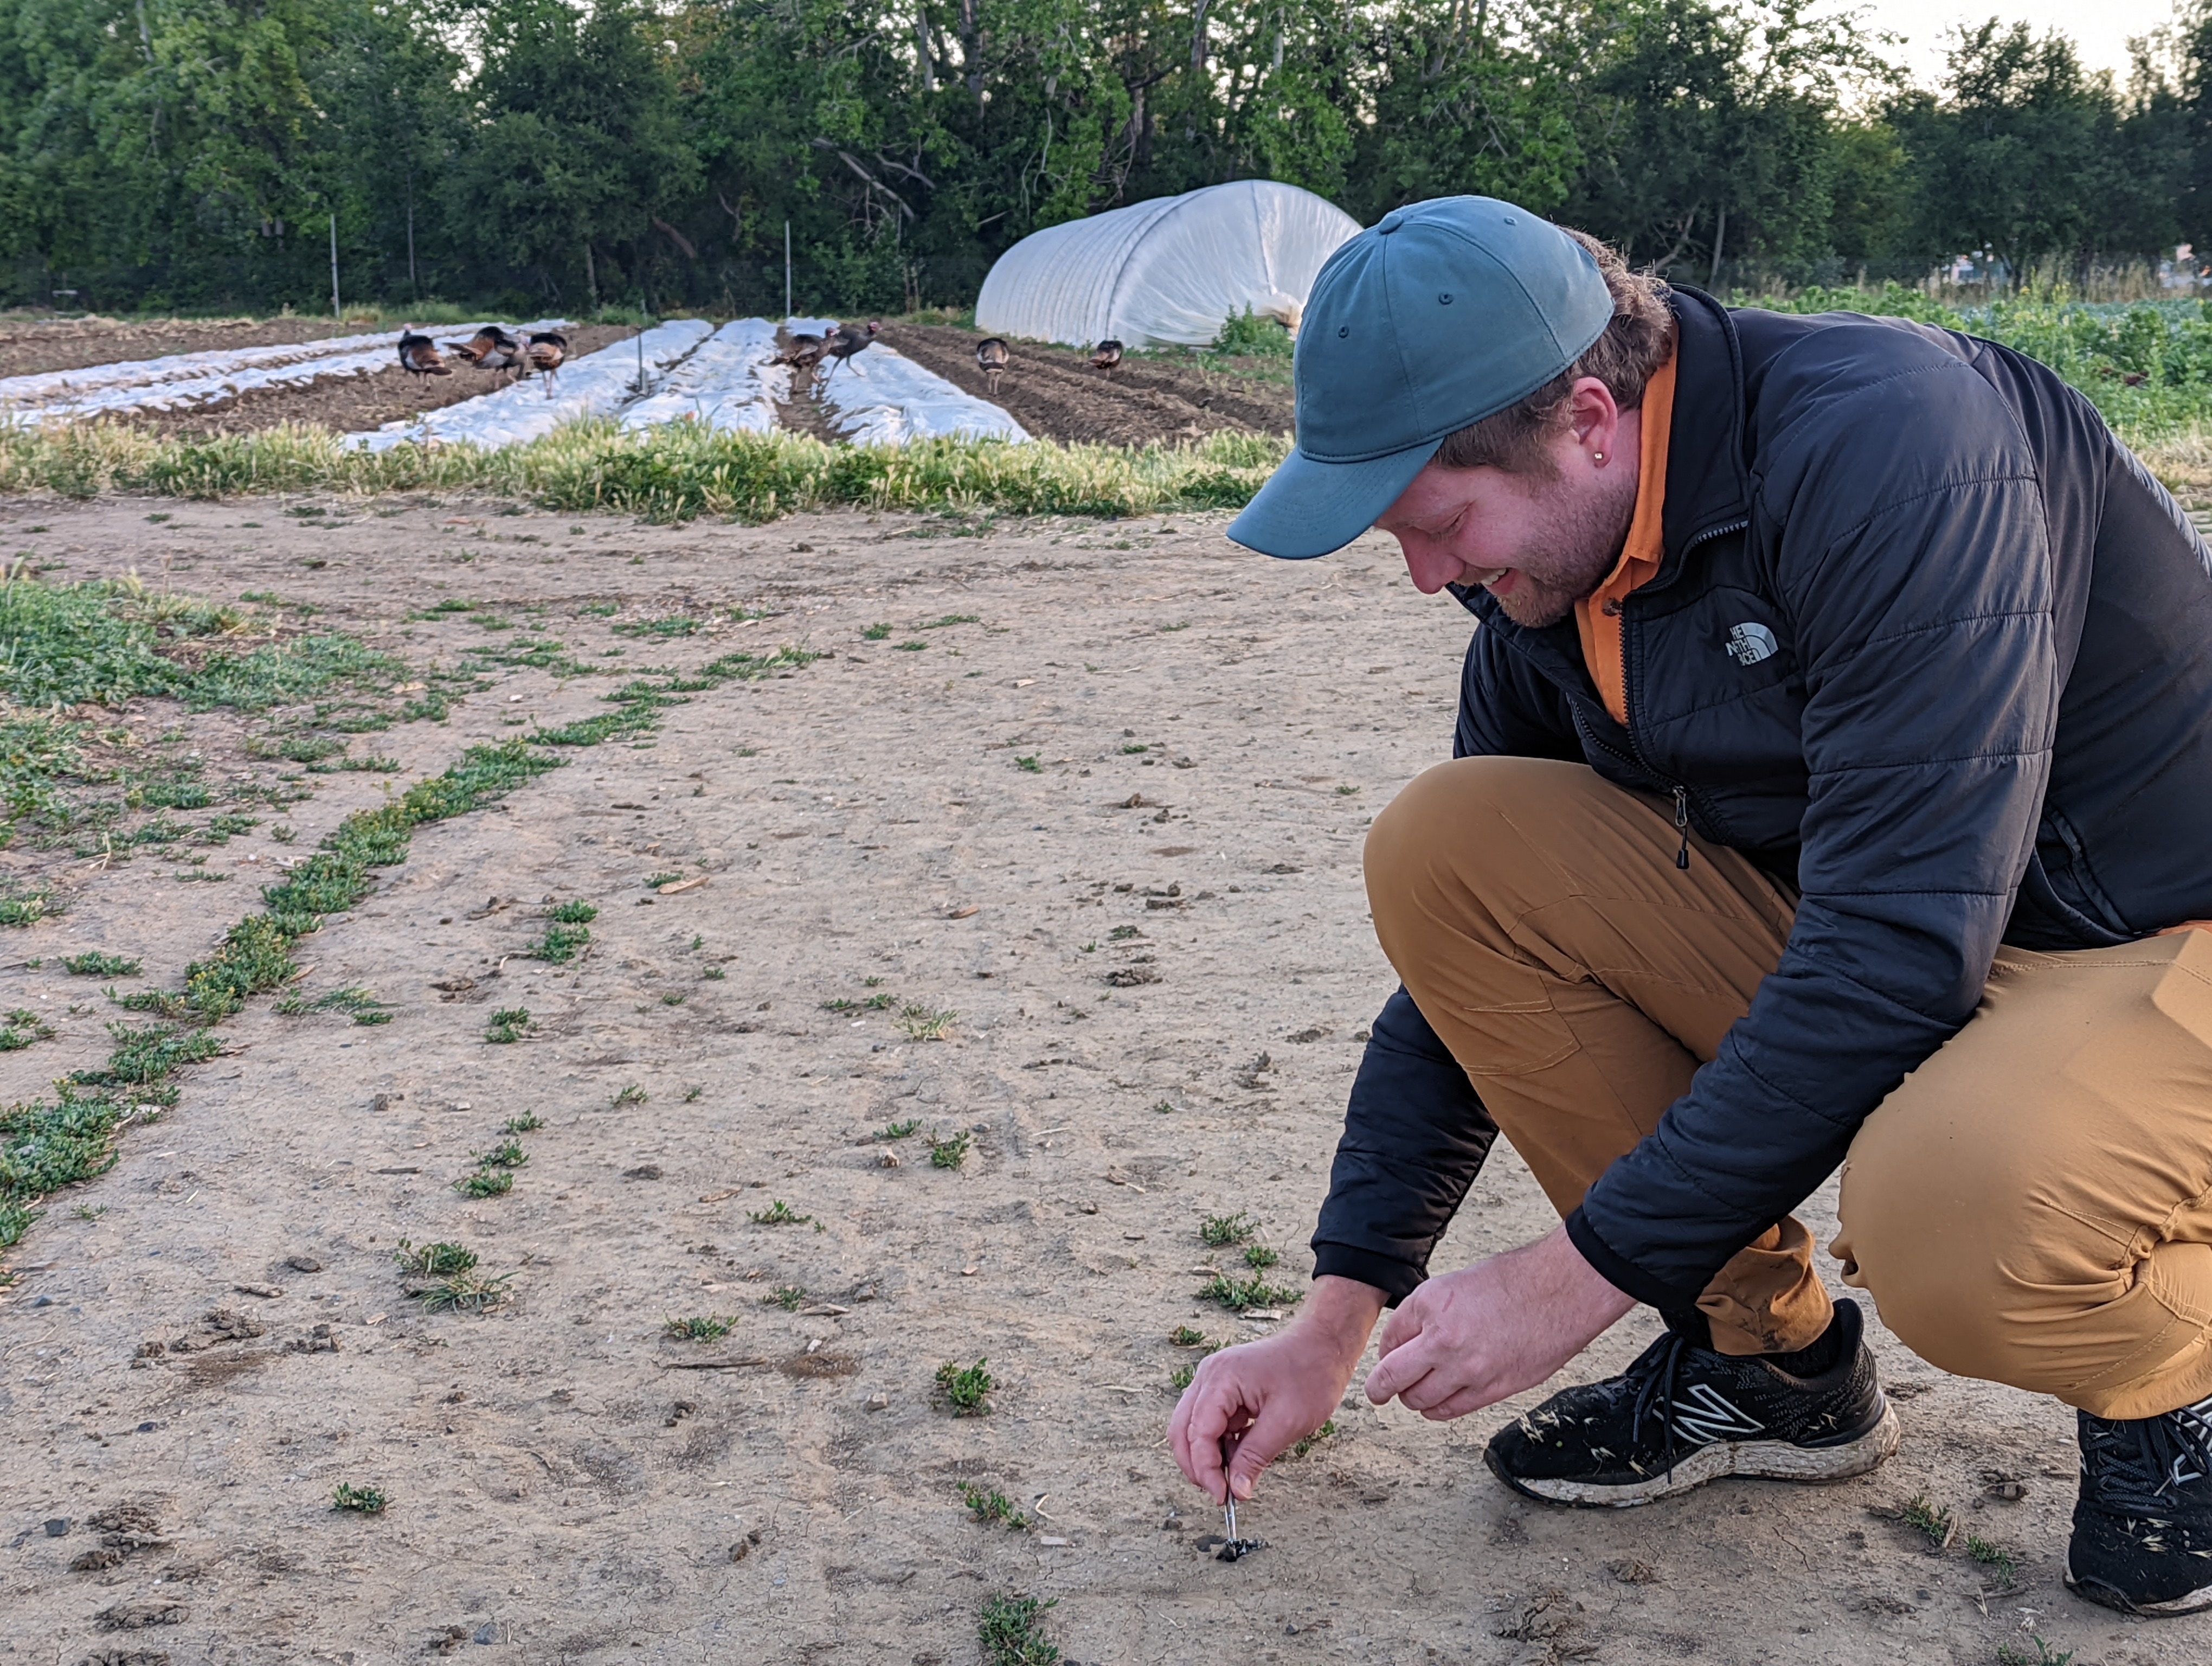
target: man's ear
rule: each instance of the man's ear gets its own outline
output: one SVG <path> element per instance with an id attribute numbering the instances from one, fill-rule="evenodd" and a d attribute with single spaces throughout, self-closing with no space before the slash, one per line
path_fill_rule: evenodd
<path id="1" fill-rule="evenodd" d="M 1613 459 L 1621 413 L 1608 386 L 1597 378 L 1585 377 L 1577 380 L 1570 391 L 1570 427 L 1577 447 L 1587 454 L 1594 466 L 1604 466 Z"/>

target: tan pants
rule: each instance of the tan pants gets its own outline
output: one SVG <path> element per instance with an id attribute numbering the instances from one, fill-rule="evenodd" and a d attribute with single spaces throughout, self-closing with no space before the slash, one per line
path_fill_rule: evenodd
<path id="1" fill-rule="evenodd" d="M 1837 1243 L 1847 1282 L 1869 1290 L 1887 1327 L 1942 1369 L 2050 1394 L 2100 1416 L 2148 1416 L 2212 1395 L 2212 932 L 2197 931 L 2109 949 L 2047 954 L 2002 951 L 1975 1018 L 1873 1112 L 1852 1143 L 1844 1170 Z M 1428 770 L 1376 819 L 1366 849 L 1367 883 L 1378 939 L 1419 1006 L 1562 1214 L 1659 1121 L 1778 963 L 1791 926 L 1793 898 L 1740 854 L 1693 838 L 1686 872 L 1668 808 L 1605 784 L 1583 765 L 1480 757 Z M 1741 1354 L 1803 1347 L 1826 1326 L 1831 1304 L 1813 1268 L 1811 1235 L 1792 1218 L 1737 1254 L 1699 1298 L 1719 1349 Z"/>

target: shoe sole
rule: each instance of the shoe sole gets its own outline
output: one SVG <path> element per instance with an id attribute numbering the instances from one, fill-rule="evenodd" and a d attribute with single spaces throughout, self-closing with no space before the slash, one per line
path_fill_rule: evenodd
<path id="1" fill-rule="evenodd" d="M 1557 1478 L 1519 1478 L 1499 1468 L 1493 1455 L 1486 1450 L 1485 1461 L 1502 1481 L 1516 1492 L 1544 1502 L 1587 1508 L 1628 1508 L 1686 1493 L 1714 1481 L 1732 1476 L 1814 1483 L 1840 1481 L 1872 1472 L 1897 1450 L 1902 1434 L 1894 1410 L 1886 1404 L 1881 1419 L 1871 1428 L 1850 1441 L 1826 1446 L 1802 1446 L 1778 1441 L 1719 1442 L 1686 1456 L 1665 1473 L 1633 1483 L 1601 1484 Z"/>
<path id="2" fill-rule="evenodd" d="M 2069 1562 L 2064 1573 L 2064 1584 L 2079 1597 L 2116 1611 L 2148 1617 L 2171 1617 L 2201 1612 L 2212 1607 L 2212 1586 L 2203 1587 L 2176 1598 L 2154 1602 L 2136 1602 L 2109 1585 L 2096 1580 L 2077 1581 Z"/>

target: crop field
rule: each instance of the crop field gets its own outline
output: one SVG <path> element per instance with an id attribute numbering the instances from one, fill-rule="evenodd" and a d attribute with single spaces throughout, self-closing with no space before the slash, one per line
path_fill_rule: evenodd
<path id="1" fill-rule="evenodd" d="M 2075 1457 L 2069 1415 L 2049 1402 L 1935 1373 L 1875 1331 L 1906 1430 L 1899 1458 L 1867 1481 L 1811 1490 L 1729 1485 L 1622 1516 L 1553 1513 L 1504 1493 L 1478 1462 L 1488 1434 L 1544 1391 L 1442 1427 L 1350 1395 L 1327 1432 L 1272 1474 L 1241 1523 L 1267 1547 L 1231 1566 L 1200 1548 L 1220 1521 L 1177 1476 L 1163 1441 L 1177 1387 L 1204 1350 L 1267 1332 L 1294 1311 L 1346 1088 L 1390 978 L 1365 921 L 1359 852 L 1372 812 L 1449 746 L 1465 616 L 1415 592 L 1379 538 L 1322 563 L 1269 563 L 1226 544 L 1220 507 L 1102 518 L 851 503 L 767 524 L 561 508 L 421 483 L 376 495 L 14 496 L 0 502 L 7 832 L 0 923 L 0 1403 L 9 1422 L 7 1644 L 27 1661 L 913 1662 L 1643 1661 L 1678 1652 L 1720 1662 L 2195 1661 L 2191 1626 L 2146 1627 L 2073 1602 L 2059 1583 Z M 1439 1272 L 1536 1235 L 1550 1212 L 1503 1146 L 1435 1262 Z M 1573 1372 L 1618 1370 L 1653 1333 L 1632 1316 Z"/>

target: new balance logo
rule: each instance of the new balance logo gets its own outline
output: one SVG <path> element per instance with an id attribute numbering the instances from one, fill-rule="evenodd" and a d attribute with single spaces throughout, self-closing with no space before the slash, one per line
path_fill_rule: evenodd
<path id="1" fill-rule="evenodd" d="M 1709 1383 L 1695 1383 L 1674 1404 L 1674 1422 L 1679 1433 L 1703 1444 L 1752 1437 L 1764 1432 L 1764 1426 L 1752 1419 L 1719 1394 Z"/>

